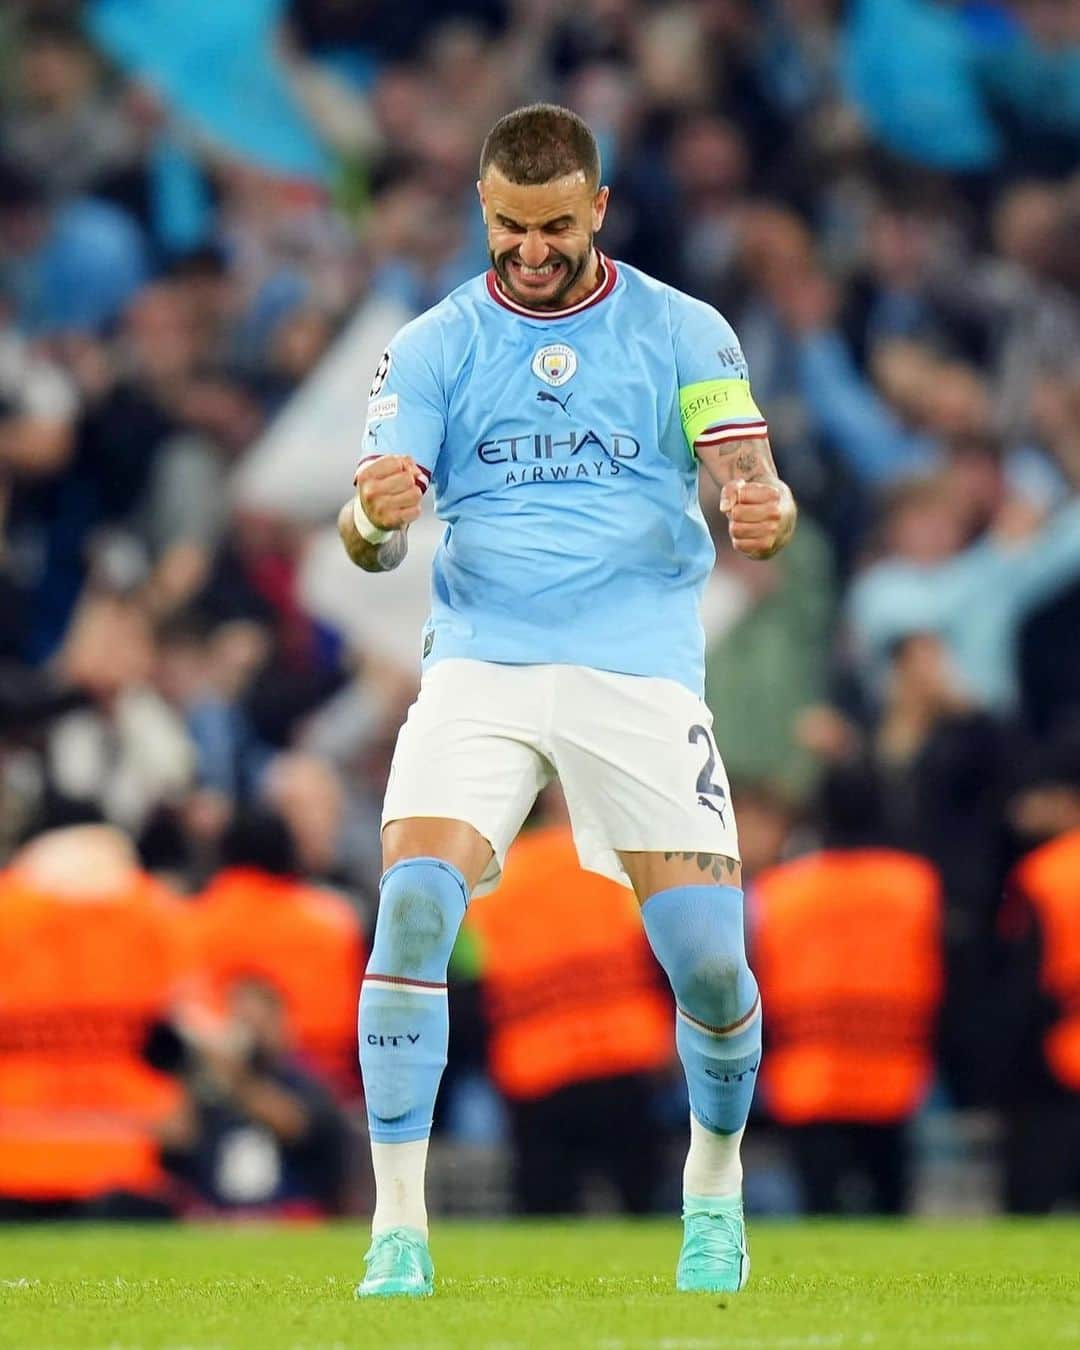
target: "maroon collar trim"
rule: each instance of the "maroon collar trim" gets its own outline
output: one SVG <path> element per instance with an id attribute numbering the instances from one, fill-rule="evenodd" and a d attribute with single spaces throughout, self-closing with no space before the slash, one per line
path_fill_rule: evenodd
<path id="1" fill-rule="evenodd" d="M 492 299 L 502 307 L 522 317 L 543 320 L 556 320 L 574 316 L 599 303 L 609 295 L 614 288 L 618 278 L 616 265 L 597 250 L 600 281 L 593 291 L 576 304 L 564 309 L 546 311 L 533 309 L 520 305 L 505 295 L 498 283 L 494 269 L 489 269 L 485 277 L 488 292 Z"/>

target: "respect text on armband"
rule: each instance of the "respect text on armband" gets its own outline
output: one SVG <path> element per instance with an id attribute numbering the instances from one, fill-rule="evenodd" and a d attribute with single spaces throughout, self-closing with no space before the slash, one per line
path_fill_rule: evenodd
<path id="1" fill-rule="evenodd" d="M 686 401 L 681 410 L 681 419 L 684 426 L 701 413 L 726 407 L 732 400 L 732 391 L 723 387 L 714 387 L 693 398 Z M 740 386 L 739 393 L 743 391 Z"/>

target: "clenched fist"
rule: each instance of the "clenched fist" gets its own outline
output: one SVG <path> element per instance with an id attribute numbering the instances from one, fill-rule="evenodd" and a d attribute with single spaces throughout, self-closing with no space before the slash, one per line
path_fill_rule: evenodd
<path id="1" fill-rule="evenodd" d="M 373 525 L 384 530 L 400 529 L 418 519 L 421 513 L 422 489 L 416 463 L 411 457 L 386 455 L 363 466 L 356 476 L 356 488 L 364 514 Z"/>
<path id="2" fill-rule="evenodd" d="M 790 493 L 782 484 L 753 482 L 737 479 L 726 483 L 721 491 L 720 509 L 728 518 L 729 535 L 733 548 L 749 557 L 758 559 L 768 557 L 786 542 L 793 525 L 794 509 Z"/>

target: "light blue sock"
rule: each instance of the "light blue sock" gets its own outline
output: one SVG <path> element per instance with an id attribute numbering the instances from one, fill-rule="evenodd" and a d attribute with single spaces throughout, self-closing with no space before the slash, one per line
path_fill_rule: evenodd
<path id="1" fill-rule="evenodd" d="M 748 1116 L 761 1055 L 761 1019 L 757 985 L 747 963 L 743 930 L 743 895 L 740 889 L 727 886 L 686 886 L 659 892 L 648 899 L 642 907 L 644 926 L 652 949 L 668 976 L 677 1003 L 676 1046 L 686 1074 L 691 1111 L 702 1126 L 715 1134 L 732 1134 L 744 1127 Z"/>
<path id="2" fill-rule="evenodd" d="M 359 1008 L 359 1047 L 370 1135 L 374 1141 L 396 1143 L 425 1139 L 430 1134 L 435 1099 L 447 1058 L 449 1024 L 446 983 L 448 961 L 468 901 L 465 879 L 452 865 L 434 858 L 412 858 L 393 865 L 382 878 L 374 944 L 363 980 Z"/>

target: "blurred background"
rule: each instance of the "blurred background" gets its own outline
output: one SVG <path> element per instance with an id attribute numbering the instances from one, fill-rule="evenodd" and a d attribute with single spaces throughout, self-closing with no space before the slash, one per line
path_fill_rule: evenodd
<path id="1" fill-rule="evenodd" d="M 481 139 L 498 114 L 535 98 L 572 105 L 597 131 L 613 199 L 600 243 L 608 253 L 718 306 L 740 334 L 780 468 L 803 506 L 794 544 L 766 567 L 732 554 L 712 490 L 702 489 L 720 552 L 707 592 L 708 697 L 740 816 L 751 954 L 765 995 L 767 1052 L 745 1151 L 747 1204 L 754 1213 L 1047 1211 L 1080 1201 L 1080 15 L 1070 0 L 467 0 L 7 0 L 0 21 L 0 1217 L 364 1214 L 371 1202 L 355 1044 L 355 1001 L 378 889 L 378 812 L 395 734 L 414 693 L 436 522 L 427 511 L 400 571 L 374 580 L 349 568 L 331 523 L 350 491 L 372 369 L 394 330 L 488 264 L 473 188 Z M 544 801 L 496 896 L 473 908 L 453 961 L 451 1053 L 432 1152 L 431 1208 L 461 1214 L 676 1207 L 687 1119 L 668 994 L 625 891 L 577 871 L 557 800 Z"/>

